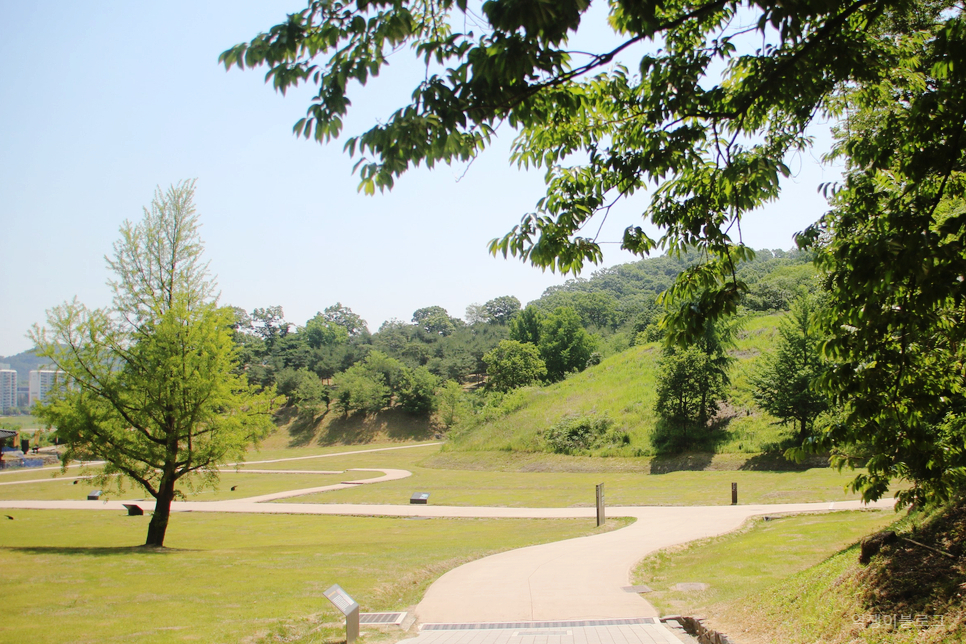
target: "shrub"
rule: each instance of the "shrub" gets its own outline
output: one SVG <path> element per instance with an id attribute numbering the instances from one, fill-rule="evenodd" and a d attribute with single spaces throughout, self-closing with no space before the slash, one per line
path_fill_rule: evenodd
<path id="1" fill-rule="evenodd" d="M 614 421 L 605 414 L 592 413 L 587 415 L 573 415 L 567 416 L 550 427 L 544 434 L 545 441 L 555 452 L 572 454 L 595 448 L 613 442 L 625 444 L 629 442 L 629 437 L 626 432 L 621 431 L 615 432 L 609 431 Z"/>

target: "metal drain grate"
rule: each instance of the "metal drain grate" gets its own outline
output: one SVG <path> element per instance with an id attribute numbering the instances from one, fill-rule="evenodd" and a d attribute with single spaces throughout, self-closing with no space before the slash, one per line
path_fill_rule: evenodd
<path id="1" fill-rule="evenodd" d="M 407 612 L 379 612 L 375 613 L 360 613 L 359 620 L 360 624 L 379 625 L 400 625 L 406 617 Z"/>
<path id="2" fill-rule="evenodd" d="M 457 624 L 431 623 L 422 625 L 420 630 L 433 631 L 460 630 L 514 630 L 552 628 L 573 628 L 603 626 L 654 624 L 654 618 L 627 618 L 621 619 L 577 620 L 531 622 L 489 623 L 471 623 Z"/>

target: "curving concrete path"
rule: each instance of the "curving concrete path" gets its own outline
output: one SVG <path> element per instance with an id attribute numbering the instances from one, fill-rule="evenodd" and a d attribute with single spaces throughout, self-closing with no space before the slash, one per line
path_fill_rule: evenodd
<path id="1" fill-rule="evenodd" d="M 695 540 L 730 532 L 754 515 L 857 509 L 867 507 L 857 502 L 832 503 L 693 507 L 608 507 L 608 515 L 636 518 L 633 524 L 618 531 L 510 551 L 468 563 L 445 574 L 432 585 L 416 609 L 420 622 L 456 621 L 463 622 L 546 621 L 569 619 L 594 619 L 628 617 L 658 617 L 655 609 L 638 594 L 623 589 L 631 584 L 630 576 L 633 566 L 650 552 Z M 892 502 L 878 502 L 874 507 L 892 508 Z"/>
<path id="2" fill-rule="evenodd" d="M 659 549 L 729 532 L 754 515 L 893 507 L 892 499 L 868 505 L 857 502 L 757 505 L 660 507 L 607 507 L 608 517 L 634 517 L 634 524 L 612 532 L 509 551 L 474 561 L 447 572 L 432 585 L 414 611 L 424 629 L 411 644 L 671 644 L 679 641 L 658 622 L 656 609 L 636 592 L 628 592 L 632 567 L 644 556 Z M 379 477 L 233 500 L 172 503 L 172 512 L 209 512 L 447 518 L 576 518 L 594 520 L 596 508 L 527 508 L 338 504 L 265 503 L 274 500 L 404 478 L 411 475 L 407 470 L 361 469 L 384 473 Z M 2 509 L 75 509 L 125 511 L 124 504 L 135 502 L 145 510 L 153 510 L 153 501 L 0 501 Z M 250 463 L 269 463 L 331 456 L 321 455 Z M 283 475 L 295 470 L 265 470 Z"/>
<path id="3" fill-rule="evenodd" d="M 398 469 L 353 468 L 347 471 L 382 472 L 383 476 L 366 479 L 353 480 L 324 486 L 286 491 L 240 499 L 235 502 L 248 503 L 258 503 L 336 490 L 352 488 L 361 485 L 404 479 L 412 475 L 410 471 Z M 248 470 L 252 472 L 277 472 L 270 470 Z M 289 473 L 283 469 L 282 473 Z"/>

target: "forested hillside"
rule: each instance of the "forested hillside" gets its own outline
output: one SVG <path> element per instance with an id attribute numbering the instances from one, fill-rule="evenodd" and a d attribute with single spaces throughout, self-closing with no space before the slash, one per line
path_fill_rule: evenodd
<path id="1" fill-rule="evenodd" d="M 506 296 L 469 306 L 462 318 L 434 305 L 416 309 L 411 320 L 392 319 L 383 323 L 375 333 L 351 308 L 340 303 L 326 307 L 310 320 L 302 322 L 286 320 L 281 306 L 269 306 L 248 312 L 236 308 L 236 335 L 243 366 L 251 382 L 264 385 L 277 383 L 282 393 L 325 399 L 323 392 L 305 376 L 307 372 L 331 386 L 333 378 L 360 363 L 373 351 L 381 352 L 410 371 L 422 367 L 441 381 L 452 380 L 460 384 L 478 383 L 485 377 L 487 365 L 482 357 L 510 335 L 510 323 L 523 309 L 516 297 Z M 663 256 L 598 270 L 589 278 L 575 279 L 551 288 L 527 306 L 548 315 L 560 309 L 572 309 L 602 358 L 635 345 L 639 333 L 658 323 L 662 310 L 656 299 L 696 258 L 686 256 L 678 257 Z M 761 250 L 754 261 L 742 265 L 739 275 L 750 287 L 744 303 L 748 310 L 761 312 L 787 310 L 798 288 L 813 286 L 815 272 L 805 253 Z M 652 328 L 652 341 L 659 333 Z"/>
<path id="2" fill-rule="evenodd" d="M 341 441 L 364 440 L 379 432 L 410 436 L 450 431 L 454 448 L 541 451 L 611 455 L 640 455 L 687 450 L 757 452 L 780 444 L 784 435 L 756 404 L 749 381 L 761 369 L 759 357 L 774 351 L 778 335 L 776 313 L 789 310 L 796 296 L 816 289 L 815 270 L 803 253 L 762 250 L 738 274 L 748 285 L 744 320 L 725 344 L 714 340 L 719 357 L 706 364 L 724 378 L 712 401 L 705 392 L 699 418 L 663 420 L 655 406 L 661 365 L 671 359 L 663 356 L 660 295 L 695 257 L 659 257 L 608 268 L 552 288 L 524 307 L 515 297 L 505 296 L 468 307 L 462 319 L 436 305 L 416 309 L 410 321 L 388 320 L 374 332 L 348 307 L 336 302 L 300 325 L 287 320 L 280 306 L 236 311 L 236 337 L 246 376 L 257 385 L 276 385 L 294 412 L 285 415 L 300 440 Z"/>

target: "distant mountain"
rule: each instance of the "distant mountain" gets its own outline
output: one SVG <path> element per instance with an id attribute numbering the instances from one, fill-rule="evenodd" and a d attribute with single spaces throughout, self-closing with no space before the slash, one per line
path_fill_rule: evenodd
<path id="1" fill-rule="evenodd" d="M 30 370 L 37 370 L 47 366 L 48 362 L 45 358 L 42 358 L 35 355 L 34 350 L 30 350 L 8 357 L 4 357 L 0 356 L 0 364 L 9 364 L 11 369 L 18 371 L 18 381 L 26 383 Z"/>
<path id="2" fill-rule="evenodd" d="M 678 275 L 703 259 L 700 254 L 693 252 L 675 256 L 659 256 L 597 270 L 588 278 L 576 278 L 546 289 L 540 298 L 529 303 L 548 312 L 562 306 L 572 307 L 579 313 L 585 326 L 599 328 L 609 325 L 615 328 L 640 320 L 640 316 L 655 318 L 662 310 L 656 303 L 657 296 L 671 287 Z M 801 288 L 815 290 L 818 286 L 811 255 L 797 250 L 756 250 L 754 259 L 740 263 L 737 272 L 737 278 L 747 285 L 748 290 L 741 302 L 748 310 L 763 312 L 788 310 L 792 301 Z"/>

